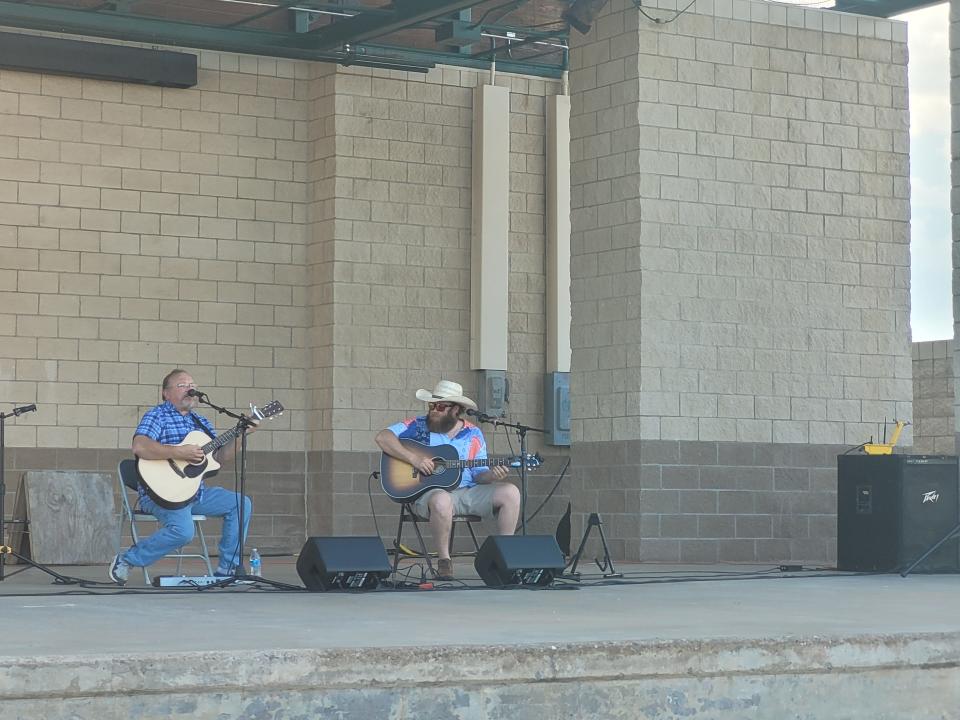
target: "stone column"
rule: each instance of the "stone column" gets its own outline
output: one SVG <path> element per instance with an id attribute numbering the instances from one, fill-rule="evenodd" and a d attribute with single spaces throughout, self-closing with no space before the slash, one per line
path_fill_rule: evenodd
<path id="1" fill-rule="evenodd" d="M 950 92 L 952 113 L 951 144 L 951 167 L 952 189 L 951 197 L 952 229 L 953 296 L 954 340 L 960 336 L 960 266 L 960 196 L 957 191 L 960 186 L 960 126 L 958 126 L 958 108 L 960 108 L 960 56 L 957 52 L 960 47 L 960 1 L 950 0 L 950 74 L 951 79 Z M 960 448 L 960 378 L 960 343 L 953 342 L 953 388 L 955 448 Z"/>
<path id="2" fill-rule="evenodd" d="M 571 48 L 572 134 L 572 443 L 577 471 L 574 500 L 578 512 L 600 511 L 617 550 L 629 559 L 829 562 L 835 555 L 836 454 L 877 434 L 885 418 L 911 416 L 912 381 L 909 339 L 909 236 L 908 127 L 905 23 L 758 2 L 700 2 L 679 15 L 668 0 L 639 8 L 622 0 L 611 0 L 586 36 L 574 34 Z"/>

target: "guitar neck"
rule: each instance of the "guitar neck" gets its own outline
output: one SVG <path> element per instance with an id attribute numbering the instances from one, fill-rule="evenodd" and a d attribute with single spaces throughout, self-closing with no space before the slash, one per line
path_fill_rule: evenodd
<path id="1" fill-rule="evenodd" d="M 238 427 L 234 427 L 213 439 L 202 447 L 202 449 L 205 455 L 215 452 L 219 449 L 232 442 L 238 437 L 241 431 Z"/>
<path id="2" fill-rule="evenodd" d="M 513 458 L 490 458 L 467 460 L 460 460 L 454 463 L 448 463 L 448 467 L 464 469 L 480 467 L 508 466 L 513 462 Z"/>

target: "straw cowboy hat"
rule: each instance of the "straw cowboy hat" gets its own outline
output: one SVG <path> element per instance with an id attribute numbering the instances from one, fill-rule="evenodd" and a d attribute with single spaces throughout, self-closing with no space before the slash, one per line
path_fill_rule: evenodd
<path id="1" fill-rule="evenodd" d="M 457 404 L 469 409 L 478 410 L 477 406 L 475 402 L 469 398 L 464 396 L 462 386 L 458 383 L 446 380 L 441 380 L 437 384 L 432 392 L 425 389 L 419 389 L 416 393 L 416 398 L 421 401 L 430 403 L 443 401 Z"/>

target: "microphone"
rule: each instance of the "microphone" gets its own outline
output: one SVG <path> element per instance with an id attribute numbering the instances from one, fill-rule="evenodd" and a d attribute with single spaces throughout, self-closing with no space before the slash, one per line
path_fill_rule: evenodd
<path id="1" fill-rule="evenodd" d="M 466 408 L 466 415 L 474 417 L 480 422 L 496 422 L 498 418 L 486 414 L 477 410 Z"/>
<path id="2" fill-rule="evenodd" d="M 194 388 L 190 388 L 186 394 L 189 397 L 193 397 L 202 398 L 206 396 L 205 393 Z"/>
<path id="3" fill-rule="evenodd" d="M 19 416 L 20 414 L 29 412 L 36 411 L 37 408 L 35 404 L 31 404 L 12 409 L 12 414 L 15 416 Z"/>

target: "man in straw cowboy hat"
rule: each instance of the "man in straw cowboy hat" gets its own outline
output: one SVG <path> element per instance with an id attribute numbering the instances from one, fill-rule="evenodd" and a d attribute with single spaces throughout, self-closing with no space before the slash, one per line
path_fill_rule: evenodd
<path id="1" fill-rule="evenodd" d="M 428 518 L 438 553 L 437 574 L 438 579 L 453 579 L 453 567 L 449 552 L 449 543 L 453 515 L 474 514 L 485 518 L 496 517 L 499 535 L 512 535 L 516 529 L 520 508 L 520 494 L 517 486 L 503 481 L 510 471 L 506 466 L 463 468 L 459 486 L 451 491 L 434 488 L 425 493 L 412 504 L 417 515 Z M 431 446 L 447 444 L 456 448 L 462 460 L 485 459 L 487 455 L 484 436 L 478 427 L 464 419 L 465 409 L 477 410 L 476 402 L 463 395 L 462 385 L 442 379 L 432 391 L 421 389 L 416 392 L 417 399 L 427 403 L 427 414 L 396 423 L 378 433 L 375 440 L 383 452 L 410 464 L 426 476 L 434 472 L 433 459 L 412 452 L 401 443 L 400 439 L 411 439 Z"/>

